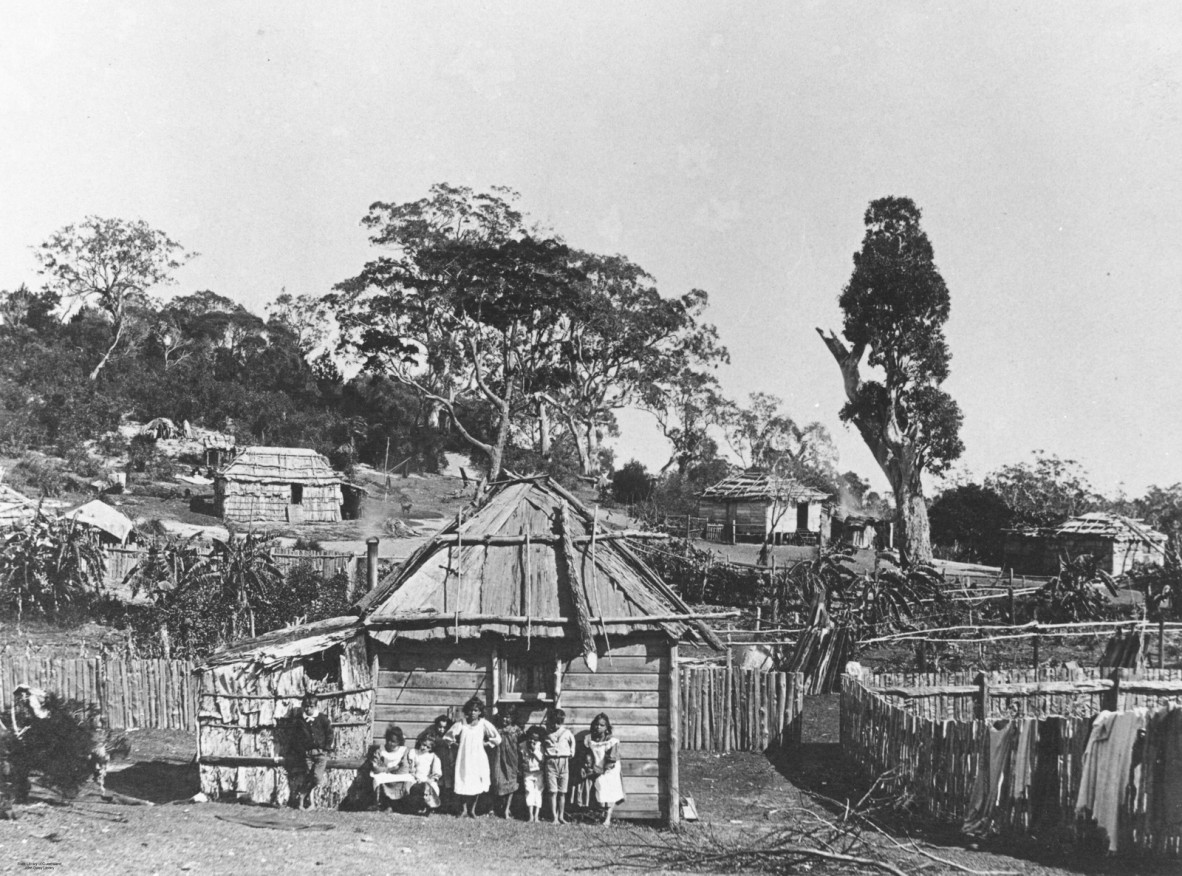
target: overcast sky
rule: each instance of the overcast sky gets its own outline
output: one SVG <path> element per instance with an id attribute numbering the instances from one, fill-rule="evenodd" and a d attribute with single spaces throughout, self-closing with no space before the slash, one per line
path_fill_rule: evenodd
<path id="1" fill-rule="evenodd" d="M 702 287 L 733 361 L 721 377 L 731 395 L 771 391 L 801 420 L 821 420 L 833 430 L 844 467 L 884 480 L 857 435 L 841 426 L 839 374 L 813 327 L 841 327 L 837 296 L 849 276 L 868 201 L 891 193 L 916 200 L 952 296 L 952 376 L 945 386 L 964 408 L 965 468 L 979 477 L 1038 448 L 1080 460 L 1097 485 L 1108 491 L 1182 482 L 1182 404 L 1177 365 L 1182 338 L 1182 3 L 762 3 L 402 4 L 322 3 L 33 3 L 6 5 L 0 34 L 0 289 L 38 281 L 29 248 L 57 228 L 89 214 L 145 219 L 201 255 L 178 275 L 178 293 L 210 288 L 259 310 L 280 292 L 320 294 L 358 270 L 370 253 L 360 219 L 371 201 L 417 199 L 435 182 L 516 188 L 526 211 L 584 249 L 623 252 L 655 275 L 667 296 Z M 668 453 L 638 415 L 626 418 L 618 462 L 634 456 L 659 467 Z"/>

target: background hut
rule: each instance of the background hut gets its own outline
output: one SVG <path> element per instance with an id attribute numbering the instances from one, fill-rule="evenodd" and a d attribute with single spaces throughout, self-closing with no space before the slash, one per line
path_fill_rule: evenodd
<path id="1" fill-rule="evenodd" d="M 722 539 L 733 541 L 762 541 L 770 535 L 774 543 L 802 539 L 820 539 L 823 525 L 823 502 L 829 498 L 827 494 L 787 477 L 753 469 L 731 475 L 706 489 L 699 498 L 699 516 L 707 518 L 708 524 L 722 524 Z"/>
<path id="2" fill-rule="evenodd" d="M 440 712 L 456 714 L 464 701 L 476 694 L 490 704 L 519 707 L 535 723 L 551 705 L 563 708 L 574 732 L 585 730 L 596 713 L 606 711 L 620 740 L 626 800 L 617 810 L 623 817 L 678 819 L 678 642 L 687 636 L 722 647 L 702 621 L 625 545 L 623 533 L 603 529 L 592 512 L 548 478 L 517 480 L 497 485 L 471 517 L 458 519 L 435 536 L 359 603 L 378 665 L 375 729 L 395 721 L 411 736 L 425 729 Z"/>
<path id="3" fill-rule="evenodd" d="M 336 522 L 341 520 L 342 492 L 342 476 L 334 471 L 326 458 L 313 450 L 301 448 L 251 447 L 242 451 L 215 476 L 215 510 L 218 515 L 228 520 L 243 522 Z"/>
<path id="4" fill-rule="evenodd" d="M 1038 575 L 1058 574 L 1060 558 L 1092 554 L 1099 562 L 1099 568 L 1113 575 L 1123 575 L 1135 564 L 1163 565 L 1167 536 L 1132 518 L 1101 512 L 1093 512 L 1069 519 L 1055 528 L 1043 529 L 1010 529 L 1005 532 L 1005 565 L 1020 573 Z"/>
<path id="5" fill-rule="evenodd" d="M 4 484 L 0 484 L 0 532 L 22 528 L 36 516 L 38 504 L 22 494 Z"/>
<path id="6" fill-rule="evenodd" d="M 118 510 L 102 501 L 96 499 L 65 513 L 63 516 L 95 530 L 104 544 L 126 544 L 135 527 L 132 521 Z"/>
<path id="7" fill-rule="evenodd" d="M 213 799 L 226 798 L 244 799 L 263 804 L 286 804 L 290 798 L 290 728 L 305 693 L 315 693 L 333 723 L 335 745 L 325 784 L 314 793 L 314 806 L 337 806 L 345 798 L 366 755 L 372 734 L 372 679 L 364 635 L 357 617 L 347 616 L 273 632 L 217 653 L 199 671 L 198 754 L 201 790 Z"/>

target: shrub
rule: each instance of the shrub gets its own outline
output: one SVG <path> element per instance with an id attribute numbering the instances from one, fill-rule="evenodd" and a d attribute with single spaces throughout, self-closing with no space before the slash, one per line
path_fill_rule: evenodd
<path id="1" fill-rule="evenodd" d="M 27 613 L 59 620 L 69 613 L 84 612 L 101 593 L 105 560 L 97 538 L 90 529 L 69 519 L 52 519 L 39 512 L 25 527 L 8 535 L 0 552 L 0 594 L 7 608 L 16 614 L 18 621 Z"/>

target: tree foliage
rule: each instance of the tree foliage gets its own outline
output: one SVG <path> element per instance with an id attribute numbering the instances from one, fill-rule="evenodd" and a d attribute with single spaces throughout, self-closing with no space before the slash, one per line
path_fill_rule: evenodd
<path id="1" fill-rule="evenodd" d="M 25 615 L 41 616 L 57 621 L 72 612 L 83 613 L 102 593 L 105 560 L 94 531 L 70 518 L 53 518 L 39 511 L 29 523 L 5 536 L 0 554 L 0 586 L 6 608 L 17 616 L 18 625 Z"/>
<path id="2" fill-rule="evenodd" d="M 1071 517 L 1102 508 L 1104 501 L 1091 486 L 1085 473 L 1077 461 L 1035 451 L 1033 462 L 1009 464 L 989 474 L 985 480 L 985 487 L 1000 496 L 1012 513 L 1014 523 L 1021 526 L 1044 527 L 1056 525 Z"/>
<path id="3" fill-rule="evenodd" d="M 1003 558 L 1004 540 L 1003 530 L 1011 525 L 1013 514 L 1003 498 L 987 487 L 969 483 L 945 491 L 938 496 L 929 509 L 932 542 L 944 548 L 950 559 L 989 564 L 1000 564 Z"/>
<path id="4" fill-rule="evenodd" d="M 909 198 L 888 197 L 872 201 L 865 215 L 866 232 L 860 250 L 854 255 L 854 272 L 838 300 L 843 312 L 843 339 L 817 329 L 841 370 L 847 400 L 841 412 L 842 419 L 856 427 L 892 485 L 902 526 L 902 545 L 905 561 L 922 563 L 931 561 L 929 530 L 923 494 L 922 474 L 942 472 L 964 450 L 959 435 L 962 416 L 957 404 L 940 386 L 948 375 L 950 356 L 943 328 L 949 314 L 950 296 L 935 264 L 932 246 L 920 225 L 921 211 Z M 864 379 L 861 370 L 863 359 L 881 378 Z"/>

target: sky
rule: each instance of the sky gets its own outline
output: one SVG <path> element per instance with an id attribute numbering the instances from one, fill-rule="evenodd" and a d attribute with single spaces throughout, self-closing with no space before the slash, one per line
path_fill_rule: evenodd
<path id="1" fill-rule="evenodd" d="M 58 228 L 92 214 L 143 219 L 201 255 L 178 272 L 172 294 L 211 289 L 260 312 L 278 293 L 323 294 L 374 255 L 359 222 L 371 202 L 418 200 L 434 182 L 515 188 L 527 213 L 581 248 L 625 254 L 653 274 L 666 296 L 701 287 L 732 361 L 719 375 L 730 396 L 773 392 L 796 419 L 827 424 L 846 468 L 886 483 L 857 434 L 840 423 L 840 375 L 814 328 L 841 329 L 837 300 L 861 241 L 865 206 L 882 195 L 910 196 L 918 205 L 953 303 L 947 334 L 953 357 L 947 388 L 964 411 L 962 476 L 978 477 L 1040 449 L 1079 461 L 1100 490 L 1138 495 L 1149 485 L 1182 482 L 1182 399 L 1177 383 L 1182 314 L 1182 3 L 707 3 L 670 3 L 6 3 L 0 45 L 0 289 L 39 282 L 31 248 Z M 658 468 L 669 454 L 646 413 L 624 414 L 616 462 L 635 457 Z"/>

